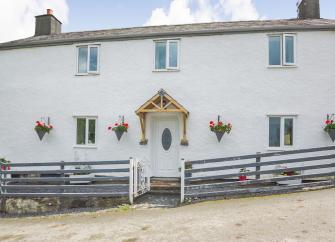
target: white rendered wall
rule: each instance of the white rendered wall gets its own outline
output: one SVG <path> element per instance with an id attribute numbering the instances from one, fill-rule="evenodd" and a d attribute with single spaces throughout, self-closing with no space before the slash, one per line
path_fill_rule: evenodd
<path id="1" fill-rule="evenodd" d="M 222 157 L 268 151 L 268 114 L 297 114 L 295 134 L 295 149 L 332 145 L 330 138 L 323 130 L 326 113 L 335 113 L 334 99 L 335 95 L 335 32 L 297 32 L 297 68 L 267 68 L 268 58 L 268 44 L 267 33 L 243 34 L 201 37 L 181 37 L 180 72 L 153 72 L 153 39 L 112 42 L 101 42 L 100 75 L 94 76 L 75 76 L 76 66 L 76 45 L 61 46 L 0 51 L 0 154 L 15 162 L 74 161 L 76 156 L 80 160 L 107 160 L 126 159 L 130 157 L 146 157 L 150 159 L 150 139 L 148 145 L 144 146 L 139 145 L 140 135 L 140 126 L 138 118 L 134 112 L 137 108 L 163 88 L 190 112 L 187 131 L 190 146 L 180 146 L 180 158 L 197 159 Z M 75 126 L 74 115 L 98 115 L 97 132 L 97 149 L 74 148 L 75 140 Z M 208 130 L 208 121 L 217 119 L 217 115 L 222 115 L 225 122 L 233 122 L 233 131 L 218 143 L 215 134 Z M 43 116 L 50 116 L 52 123 L 56 128 L 40 142 L 34 130 L 34 122 Z M 107 126 L 117 121 L 119 115 L 124 115 L 130 126 L 128 133 L 118 142 L 114 133 L 107 132 Z M 148 139 L 150 136 L 150 118 L 148 118 Z"/>

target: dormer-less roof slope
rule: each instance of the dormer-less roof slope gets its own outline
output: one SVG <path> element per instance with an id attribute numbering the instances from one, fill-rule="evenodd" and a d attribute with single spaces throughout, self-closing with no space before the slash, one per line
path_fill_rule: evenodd
<path id="1" fill-rule="evenodd" d="M 51 35 L 39 36 L 35 36 L 0 44 L 0 50 L 4 49 L 23 48 L 40 46 L 74 44 L 73 43 L 92 41 L 106 41 L 117 40 L 138 39 L 180 36 L 211 35 L 256 32 L 283 31 L 297 31 L 320 30 L 335 30 L 335 20 L 323 19 L 288 19 L 286 20 L 268 20 L 246 21 L 222 22 L 203 23 L 193 24 L 140 27 L 102 30 L 93 31 L 71 32 Z"/>

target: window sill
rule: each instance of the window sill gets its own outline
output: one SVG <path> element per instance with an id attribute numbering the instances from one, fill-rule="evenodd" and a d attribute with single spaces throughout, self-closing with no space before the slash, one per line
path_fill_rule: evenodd
<path id="1" fill-rule="evenodd" d="M 279 151 L 277 152 L 283 151 L 287 151 L 294 150 L 294 147 L 267 147 L 267 151 Z"/>
<path id="2" fill-rule="evenodd" d="M 156 71 L 157 73 L 162 72 L 180 72 L 180 69 L 163 69 L 159 70 L 155 70 L 151 71 L 155 73 Z"/>
<path id="3" fill-rule="evenodd" d="M 99 73 L 76 73 L 75 76 L 98 76 L 101 74 Z"/>
<path id="4" fill-rule="evenodd" d="M 99 148 L 95 145 L 74 145 L 73 148 L 86 149 L 96 149 Z"/>
<path id="5" fill-rule="evenodd" d="M 269 69 L 285 69 L 289 68 L 287 69 L 293 68 L 297 68 L 297 65 L 289 65 L 285 66 L 287 65 L 273 66 L 270 65 L 266 67 Z"/>

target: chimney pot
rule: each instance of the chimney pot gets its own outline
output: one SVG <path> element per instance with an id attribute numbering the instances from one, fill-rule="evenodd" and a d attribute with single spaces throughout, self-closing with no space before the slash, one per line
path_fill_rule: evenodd
<path id="1" fill-rule="evenodd" d="M 53 10 L 51 9 L 47 9 L 47 15 L 53 15 Z"/>

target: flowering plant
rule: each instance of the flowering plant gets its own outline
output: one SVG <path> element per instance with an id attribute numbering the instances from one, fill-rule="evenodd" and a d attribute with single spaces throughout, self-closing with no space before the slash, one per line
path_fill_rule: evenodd
<path id="1" fill-rule="evenodd" d="M 1 170 L 6 171 L 4 170 L 9 170 L 11 169 L 10 166 L 11 161 L 7 160 L 3 158 L 0 158 Z"/>
<path id="2" fill-rule="evenodd" d="M 335 129 L 335 126 L 334 119 L 331 119 L 328 115 L 326 122 L 325 120 L 326 127 L 325 125 L 324 131 L 328 132 L 332 129 Z"/>
<path id="3" fill-rule="evenodd" d="M 210 130 L 213 132 L 220 132 L 225 133 L 225 132 L 229 134 L 231 131 L 232 127 L 231 123 L 225 124 L 221 121 L 218 121 L 216 124 L 214 121 L 210 121 L 209 126 Z"/>
<path id="4" fill-rule="evenodd" d="M 53 129 L 53 125 L 50 124 L 48 125 L 41 121 L 36 121 L 35 128 L 34 127 L 35 131 L 40 131 L 48 133 Z"/>
<path id="5" fill-rule="evenodd" d="M 129 126 L 128 123 L 121 121 L 123 122 L 117 122 L 114 124 L 114 128 L 113 126 L 109 126 L 108 129 L 109 130 L 118 131 L 127 132 Z"/>

